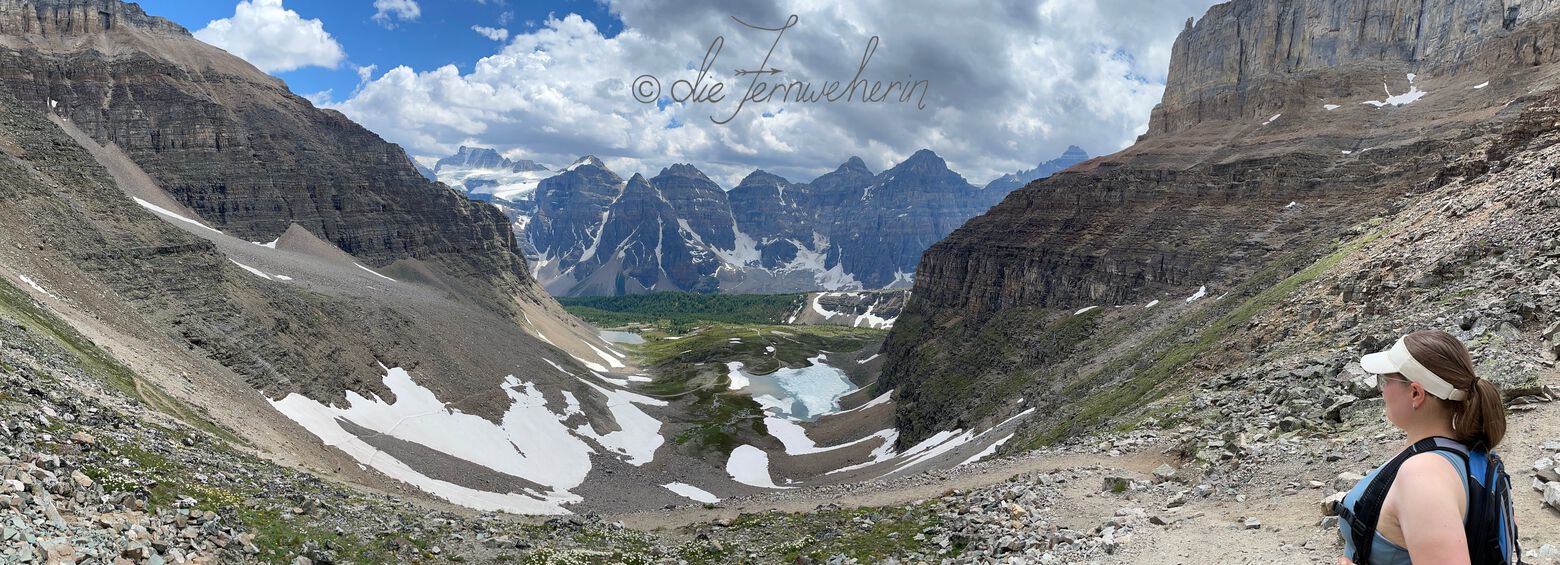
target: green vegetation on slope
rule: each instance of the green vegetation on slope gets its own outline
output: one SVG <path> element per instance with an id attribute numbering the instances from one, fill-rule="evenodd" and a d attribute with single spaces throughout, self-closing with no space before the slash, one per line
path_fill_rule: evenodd
<path id="1" fill-rule="evenodd" d="M 1081 398 L 1082 403 L 1076 412 L 1031 438 L 1027 446 L 1034 448 L 1053 443 L 1164 397 L 1174 387 L 1168 386 L 1189 362 L 1207 354 L 1237 329 L 1245 327 L 1255 315 L 1271 308 L 1386 231 L 1379 227 L 1351 241 L 1336 243 L 1332 252 L 1306 266 L 1302 263 L 1309 254 L 1302 251 L 1270 264 L 1230 293 L 1231 297 L 1250 297 L 1242 301 L 1231 300 L 1226 307 L 1204 307 L 1165 328 L 1143 346 L 1115 359 L 1093 374 L 1075 381 L 1062 392 L 1070 398 Z M 1195 338 L 1183 341 L 1178 338 L 1196 330 Z M 1131 375 L 1124 381 L 1113 380 L 1112 375 Z"/>
<path id="2" fill-rule="evenodd" d="M 78 358 L 82 369 L 97 377 L 108 386 L 128 397 L 139 400 L 157 410 L 178 418 L 186 423 L 211 433 L 227 441 L 240 444 L 246 443 L 230 432 L 220 427 L 188 405 L 172 397 L 155 385 L 140 378 L 131 370 L 58 317 L 41 307 L 25 292 L 6 281 L 0 281 L 0 316 L 11 317 L 42 333 Z"/>
<path id="3" fill-rule="evenodd" d="M 607 328 L 634 325 L 650 326 L 674 333 L 684 333 L 705 322 L 718 322 L 730 324 L 781 324 L 803 305 L 806 294 L 743 295 L 739 294 L 704 294 L 673 292 L 655 293 L 609 297 L 561 297 L 557 300 L 571 313 L 594 325 Z"/>

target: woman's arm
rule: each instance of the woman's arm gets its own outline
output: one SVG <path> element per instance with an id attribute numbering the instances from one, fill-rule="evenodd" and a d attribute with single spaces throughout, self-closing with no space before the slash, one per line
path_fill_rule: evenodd
<path id="1" fill-rule="evenodd" d="M 1433 453 L 1423 453 L 1410 458 L 1403 463 L 1392 488 L 1396 514 L 1412 561 L 1417 565 L 1465 565 L 1469 563 L 1469 554 L 1459 501 L 1464 488 L 1459 471 L 1445 458 Z"/>

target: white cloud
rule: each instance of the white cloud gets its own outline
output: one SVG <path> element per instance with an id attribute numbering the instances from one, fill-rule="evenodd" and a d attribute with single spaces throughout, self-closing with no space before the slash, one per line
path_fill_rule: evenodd
<path id="1" fill-rule="evenodd" d="M 331 103 L 333 89 L 326 89 L 321 91 L 300 95 L 304 98 L 308 100 L 317 107 L 325 107 Z"/>
<path id="2" fill-rule="evenodd" d="M 501 42 L 508 38 L 509 32 L 507 29 L 490 27 L 478 25 L 474 25 L 470 28 L 479 34 L 492 40 Z"/>
<path id="3" fill-rule="evenodd" d="M 375 0 L 373 4 L 376 11 L 372 18 L 375 22 L 392 29 L 397 25 L 395 20 L 406 21 L 416 21 L 420 16 L 420 7 L 415 0 Z"/>
<path id="4" fill-rule="evenodd" d="M 309 66 L 336 68 L 346 56 L 340 44 L 327 32 L 319 19 L 303 19 L 296 12 L 283 8 L 281 0 L 244 0 L 237 3 L 233 17 L 214 20 L 193 34 L 197 39 L 225 50 L 270 73 L 283 72 Z"/>
<path id="5" fill-rule="evenodd" d="M 572 14 L 550 18 L 462 72 L 452 65 L 421 71 L 399 66 L 370 81 L 336 108 L 418 156 L 443 156 L 462 144 L 481 144 L 557 166 L 585 153 L 600 155 L 621 174 L 652 173 L 673 162 L 692 162 L 727 187 L 757 167 L 804 182 L 857 154 L 876 170 L 891 165 L 924 146 L 937 152 L 970 181 L 980 185 L 1005 172 L 1030 168 L 1076 143 L 1096 155 L 1120 150 L 1146 128 L 1149 112 L 1161 95 L 1172 42 L 1188 16 L 1200 16 L 1212 0 L 1182 0 L 1143 4 L 1129 0 L 1008 2 L 979 10 L 951 9 L 939 0 L 838 2 L 766 5 L 708 0 L 673 4 L 636 0 L 613 0 L 608 9 L 622 21 L 622 31 L 609 39 L 592 23 Z M 779 25 L 793 12 L 800 20 L 786 32 L 768 65 L 783 70 L 772 82 L 851 80 L 870 37 L 881 37 L 863 78 L 874 80 L 927 80 L 924 109 L 901 103 L 751 103 L 726 125 L 712 124 L 711 116 L 726 117 L 753 77 L 735 77 L 734 68 L 756 68 L 775 37 L 739 27 L 731 16 L 760 25 Z M 725 82 L 727 103 L 639 103 L 631 92 L 634 78 L 647 73 L 658 78 L 664 95 L 678 78 L 692 81 L 711 41 L 723 35 L 725 44 L 706 83 Z"/>

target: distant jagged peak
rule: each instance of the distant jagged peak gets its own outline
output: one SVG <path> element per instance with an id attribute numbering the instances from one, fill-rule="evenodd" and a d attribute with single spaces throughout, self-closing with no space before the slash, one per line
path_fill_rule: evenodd
<path id="1" fill-rule="evenodd" d="M 587 166 L 607 170 L 606 166 L 600 159 L 593 155 L 584 155 L 565 168 L 564 171 L 572 171 L 578 168 Z"/>
<path id="2" fill-rule="evenodd" d="M 500 168 L 509 168 L 514 164 L 508 159 L 503 157 L 494 149 L 461 145 L 455 154 L 439 160 L 434 167 L 435 172 L 448 167 L 477 168 L 495 169 Z"/>
<path id="3" fill-rule="evenodd" d="M 892 172 L 917 172 L 940 171 L 949 170 L 946 161 L 930 149 L 920 149 L 903 161 L 889 170 L 885 174 Z"/>
<path id="4" fill-rule="evenodd" d="M 738 186 L 752 185 L 790 184 L 790 181 L 781 176 L 770 173 L 762 169 L 756 169 L 746 176 L 739 182 Z"/>
<path id="5" fill-rule="evenodd" d="M 547 166 L 528 159 L 523 159 L 519 160 L 513 160 L 511 169 L 515 172 L 544 171 L 551 170 Z"/>
<path id="6" fill-rule="evenodd" d="M 1035 168 L 1005 174 L 989 183 L 986 188 L 990 189 L 996 187 L 1005 191 L 1013 189 L 1032 181 L 1052 175 L 1089 159 L 1089 154 L 1081 148 L 1075 145 L 1070 145 L 1059 157 L 1039 163 Z"/>
<path id="7" fill-rule="evenodd" d="M 634 190 L 647 190 L 653 192 L 657 192 L 657 190 L 643 174 L 635 172 L 627 181 L 624 186 L 624 194 Z"/>
<path id="8" fill-rule="evenodd" d="M 857 171 L 872 174 L 872 172 L 860 157 L 856 156 L 851 156 L 843 163 L 835 169 L 835 172 L 840 172 Z"/>
<path id="9" fill-rule="evenodd" d="M 657 176 L 678 176 L 709 179 L 703 172 L 693 165 L 688 163 L 677 163 L 662 169 Z"/>

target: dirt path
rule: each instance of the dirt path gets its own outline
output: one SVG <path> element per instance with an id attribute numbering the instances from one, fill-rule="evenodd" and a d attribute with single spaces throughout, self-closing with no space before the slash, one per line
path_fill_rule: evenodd
<path id="1" fill-rule="evenodd" d="M 846 507 L 870 507 L 896 505 L 937 497 L 956 489 L 968 490 L 1000 483 L 1015 476 L 1030 472 L 1047 472 L 1096 465 L 1109 469 L 1125 470 L 1147 477 L 1153 468 L 1170 461 L 1170 457 L 1161 454 L 1159 449 L 1145 449 L 1118 457 L 1072 454 L 999 460 L 990 465 L 981 467 L 941 480 L 898 487 L 872 488 L 875 483 L 871 482 L 843 487 L 824 487 L 810 493 L 785 493 L 730 500 L 714 508 L 695 507 L 672 510 L 630 513 L 612 516 L 629 527 L 647 531 L 664 530 L 669 531 L 689 524 L 736 518 L 739 514 L 774 510 L 785 512 L 807 512 L 820 505 L 833 503 Z"/>
<path id="2" fill-rule="evenodd" d="M 966 469 L 940 480 L 923 476 L 729 500 L 716 508 L 691 508 L 611 516 L 632 528 L 654 532 L 676 540 L 682 526 L 734 518 L 741 514 L 767 511 L 806 512 L 826 503 L 852 508 L 897 505 L 938 497 L 953 489 L 969 490 L 994 485 L 1023 473 L 1094 468 L 1088 479 L 1071 481 L 1062 487 L 1062 496 L 1046 509 L 1054 523 L 1078 530 L 1090 530 L 1115 516 L 1120 509 L 1134 508 L 1169 519 L 1169 525 L 1135 524 L 1103 562 L 1160 564 L 1219 563 L 1335 563 L 1343 549 L 1335 526 L 1324 526 L 1320 501 L 1335 491 L 1331 483 L 1342 471 L 1363 471 L 1390 456 L 1400 441 L 1383 422 L 1379 429 L 1357 430 L 1347 438 L 1314 438 L 1293 444 L 1294 452 L 1269 458 L 1249 468 L 1250 477 L 1240 487 L 1205 498 L 1187 495 L 1185 505 L 1168 509 L 1166 490 L 1133 491 L 1123 494 L 1100 493 L 1100 482 L 1092 479 L 1111 472 L 1148 477 L 1154 468 L 1173 459 L 1164 453 L 1168 440 L 1116 457 L 1100 454 L 1059 454 L 995 461 Z M 1542 506 L 1538 493 L 1530 489 L 1532 460 L 1550 454 L 1540 446 L 1560 438 L 1560 402 L 1511 413 L 1509 436 L 1500 448 L 1516 487 L 1514 494 L 1523 549 L 1533 553 L 1544 544 L 1560 544 L 1560 513 Z M 1333 451 L 1346 454 L 1345 460 L 1324 463 L 1318 454 Z M 1254 517 L 1261 525 L 1248 528 L 1245 519 Z M 1553 373 L 1546 380 L 1560 380 Z"/>

